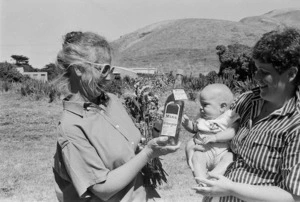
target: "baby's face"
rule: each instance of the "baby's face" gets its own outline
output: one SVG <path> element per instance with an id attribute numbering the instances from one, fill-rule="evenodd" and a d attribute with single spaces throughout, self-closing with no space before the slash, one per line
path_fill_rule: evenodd
<path id="1" fill-rule="evenodd" d="M 221 115 L 221 104 L 219 100 L 218 101 L 218 96 L 214 96 L 210 93 L 206 91 L 200 93 L 200 114 L 201 118 L 208 120 L 211 120 L 216 118 Z"/>

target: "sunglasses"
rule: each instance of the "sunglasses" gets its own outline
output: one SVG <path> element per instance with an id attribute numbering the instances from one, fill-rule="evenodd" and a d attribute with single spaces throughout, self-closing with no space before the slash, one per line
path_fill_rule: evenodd
<path id="1" fill-rule="evenodd" d="M 88 62 L 86 63 L 93 64 L 96 70 L 97 69 L 101 74 L 101 76 L 106 77 L 109 73 L 113 72 L 114 68 L 113 66 L 112 68 L 110 64 L 103 64 Z"/>

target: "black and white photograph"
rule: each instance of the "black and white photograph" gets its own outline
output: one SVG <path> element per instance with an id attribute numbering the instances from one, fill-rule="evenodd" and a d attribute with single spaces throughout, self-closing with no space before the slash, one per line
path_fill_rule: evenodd
<path id="1" fill-rule="evenodd" d="M 7 202 L 263 202 L 300 202 L 300 0 L 84 0 L 0 0 L 0 202 Z"/>

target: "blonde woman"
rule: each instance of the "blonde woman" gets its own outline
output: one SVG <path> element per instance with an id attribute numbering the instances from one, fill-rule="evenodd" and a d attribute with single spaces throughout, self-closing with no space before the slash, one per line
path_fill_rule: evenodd
<path id="1" fill-rule="evenodd" d="M 103 37 L 91 32 L 71 32 L 65 35 L 62 48 L 57 57 L 57 65 L 65 71 L 59 80 L 61 86 L 67 86 L 71 94 L 63 100 L 63 112 L 58 128 L 58 136 L 57 147 L 53 167 L 56 185 L 56 193 L 59 201 L 81 202 L 86 201 L 146 201 L 149 197 L 143 184 L 143 177 L 140 172 L 143 167 L 150 159 L 176 151 L 180 146 L 166 146 L 167 140 L 161 136 L 148 142 L 144 149 L 137 154 L 135 152 L 141 137 L 139 131 L 134 125 L 121 103 L 115 95 L 105 92 L 103 87 L 111 77 L 112 72 L 111 63 L 111 49 L 108 43 Z"/>

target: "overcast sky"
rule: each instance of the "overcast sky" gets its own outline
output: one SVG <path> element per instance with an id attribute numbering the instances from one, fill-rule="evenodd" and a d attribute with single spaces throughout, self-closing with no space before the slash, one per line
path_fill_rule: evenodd
<path id="1" fill-rule="evenodd" d="M 94 31 L 104 36 L 111 41 L 116 39 L 123 35 L 134 31 L 145 26 L 158 22 L 171 19 L 194 18 L 219 19 L 234 21 L 238 21 L 245 17 L 261 15 L 275 9 L 292 8 L 300 8 L 300 0 L 0 0 L 0 62 L 6 61 L 12 62 L 10 56 L 14 54 L 27 56 L 31 65 L 36 68 L 41 68 L 54 61 L 57 53 L 60 48 L 62 40 L 62 36 L 67 32 L 76 30 L 85 31 Z"/>

